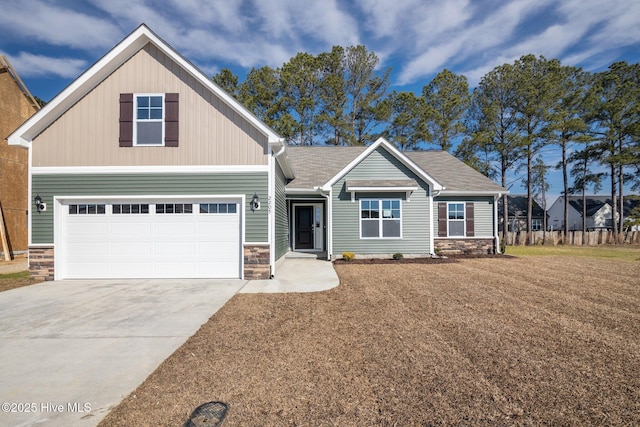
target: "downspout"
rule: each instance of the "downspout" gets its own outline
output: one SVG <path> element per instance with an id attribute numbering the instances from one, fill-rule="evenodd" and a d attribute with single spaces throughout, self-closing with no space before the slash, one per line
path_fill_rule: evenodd
<path id="1" fill-rule="evenodd" d="M 435 254 L 435 246 L 434 244 L 437 234 L 434 230 L 434 217 L 433 202 L 434 198 L 440 196 L 441 190 L 432 191 L 431 186 L 429 186 L 431 192 L 429 199 L 430 208 L 430 233 L 432 236 L 430 240 L 430 253 L 433 257 Z"/>
<path id="2" fill-rule="evenodd" d="M 432 256 L 435 255 L 434 240 L 435 240 L 434 225 L 434 219 L 433 204 L 434 192 L 432 186 L 433 185 L 429 185 L 429 210 L 430 214 L 429 219 L 429 233 L 430 237 L 429 242 L 429 252 Z"/>
<path id="3" fill-rule="evenodd" d="M 498 201 L 503 194 L 499 193 L 494 196 L 493 216 L 494 222 L 494 235 L 496 247 L 495 252 L 499 255 L 501 252 L 500 239 L 498 229 L 498 216 L 497 211 L 498 205 Z M 508 226 L 505 223 L 504 227 Z"/>
<path id="4" fill-rule="evenodd" d="M 271 247 L 270 252 L 270 269 L 269 278 L 273 278 L 275 274 L 275 253 L 276 249 L 275 234 L 275 220 L 276 216 L 275 211 L 276 202 L 275 200 L 276 196 L 275 191 L 275 174 L 277 159 L 277 157 L 284 153 L 287 144 L 282 143 L 282 145 L 278 152 L 274 154 L 269 158 L 268 193 L 269 193 L 268 200 L 268 219 L 269 223 L 268 227 L 269 241 Z M 269 148 L 271 151 L 271 144 Z"/>

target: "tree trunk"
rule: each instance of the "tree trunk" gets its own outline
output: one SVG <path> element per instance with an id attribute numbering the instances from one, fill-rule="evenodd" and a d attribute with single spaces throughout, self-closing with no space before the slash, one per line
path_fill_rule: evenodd
<path id="1" fill-rule="evenodd" d="M 619 229 L 620 236 L 616 236 L 616 243 L 623 243 L 624 240 L 622 234 L 624 230 L 624 184 L 623 165 L 621 160 L 619 164 L 619 226 L 618 231 Z M 622 138 L 619 138 L 619 143 L 618 152 L 623 156 L 623 142 Z M 612 219 L 615 221 L 615 217 Z"/>
<path id="2" fill-rule="evenodd" d="M 508 228 L 508 202 L 506 194 L 502 196 L 503 200 L 503 232 L 502 239 L 506 244 L 506 239 Z M 503 188 L 507 188 L 507 169 L 505 157 L 503 156 L 502 160 L 501 175 L 502 184 Z"/>
<path id="3" fill-rule="evenodd" d="M 583 241 L 583 245 L 585 245 L 586 229 L 586 198 L 586 190 L 585 185 L 583 182 L 582 191 L 582 219 Z"/>
<path id="4" fill-rule="evenodd" d="M 624 240 L 622 235 L 624 232 L 624 184 L 623 167 L 622 164 L 619 168 L 619 205 L 618 203 L 619 211 L 619 232 L 621 235 L 619 238 L 619 243 L 623 243 Z"/>
<path id="5" fill-rule="evenodd" d="M 612 209 L 612 222 L 614 242 L 616 245 L 618 242 L 618 233 L 619 233 L 617 217 L 617 204 L 618 200 L 617 198 L 616 175 L 616 166 L 612 164 L 610 168 L 611 170 L 611 185 Z"/>
<path id="6" fill-rule="evenodd" d="M 566 140 L 562 142 L 562 171 L 563 175 L 564 195 L 564 209 L 563 214 L 564 214 L 563 237 L 563 243 L 564 245 L 568 236 L 568 211 L 569 205 L 568 198 L 569 188 L 567 172 Z"/>
<path id="7" fill-rule="evenodd" d="M 530 143 L 527 150 L 527 244 L 530 245 L 534 244 L 533 240 L 532 225 L 532 209 L 533 205 L 532 194 L 532 147 Z"/>
<path id="8" fill-rule="evenodd" d="M 544 173 L 542 176 L 542 187 L 541 191 L 542 195 L 543 220 L 543 245 L 546 244 L 546 240 L 547 220 L 547 208 L 546 201 L 545 186 Z"/>

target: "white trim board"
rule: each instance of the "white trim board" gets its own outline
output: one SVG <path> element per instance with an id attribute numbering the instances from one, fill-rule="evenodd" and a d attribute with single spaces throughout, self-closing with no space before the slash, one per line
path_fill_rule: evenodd
<path id="1" fill-rule="evenodd" d="M 269 165 L 202 165 L 200 166 L 82 166 L 60 167 L 31 167 L 31 175 L 68 174 L 115 174 L 119 173 L 134 174 L 168 173 L 181 174 L 214 173 L 246 173 L 269 172 Z"/>

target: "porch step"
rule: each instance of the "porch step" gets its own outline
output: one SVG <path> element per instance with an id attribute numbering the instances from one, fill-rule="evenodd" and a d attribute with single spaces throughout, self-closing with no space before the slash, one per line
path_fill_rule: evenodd
<path id="1" fill-rule="evenodd" d="M 310 258 L 313 259 L 326 259 L 327 253 L 325 252 L 297 252 L 291 251 L 286 254 L 285 253 L 285 258 L 290 259 Z"/>

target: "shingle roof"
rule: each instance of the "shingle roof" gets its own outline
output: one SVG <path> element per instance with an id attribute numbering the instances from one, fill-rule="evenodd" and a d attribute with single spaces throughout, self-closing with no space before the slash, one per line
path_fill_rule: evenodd
<path id="1" fill-rule="evenodd" d="M 316 186 L 321 186 L 325 184 L 367 148 L 363 146 L 351 147 L 315 146 L 299 147 L 288 146 L 288 154 L 296 172 L 296 178 L 288 184 L 286 188 L 311 189 Z"/>
<path id="2" fill-rule="evenodd" d="M 508 195 L 508 216 L 513 217 L 526 218 L 527 214 L 527 195 L 517 194 L 515 195 Z M 534 218 L 544 218 L 544 211 L 537 202 L 533 199 L 532 216 Z M 498 205 L 498 213 L 501 217 L 503 209 L 503 205 L 501 201 Z"/>
<path id="3" fill-rule="evenodd" d="M 435 179 L 444 185 L 446 192 L 453 191 L 485 191 L 506 192 L 506 190 L 493 181 L 445 151 L 415 151 L 403 153 Z"/>
<path id="4" fill-rule="evenodd" d="M 586 216 L 589 217 L 594 215 L 605 203 L 613 207 L 613 202 L 610 196 L 594 196 L 588 195 L 586 198 Z M 624 200 L 624 212 L 625 216 L 629 215 L 631 210 L 638 205 L 640 201 L 632 198 L 626 197 Z M 570 205 L 578 212 L 582 214 L 582 196 L 569 196 L 568 199 Z"/>
<path id="5" fill-rule="evenodd" d="M 297 189 L 311 189 L 325 184 L 358 156 L 368 148 L 363 146 L 353 147 L 315 146 L 300 147 L 289 146 L 288 154 L 296 172 L 296 178 L 288 184 L 286 188 Z M 491 180 L 446 152 L 440 151 L 417 151 L 413 152 L 403 152 L 406 156 L 429 175 L 446 187 L 445 191 L 484 191 L 505 192 L 506 190 Z"/>

